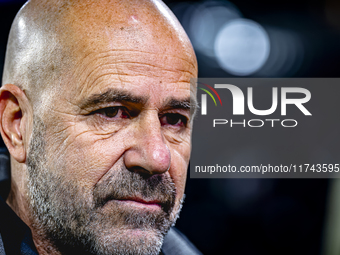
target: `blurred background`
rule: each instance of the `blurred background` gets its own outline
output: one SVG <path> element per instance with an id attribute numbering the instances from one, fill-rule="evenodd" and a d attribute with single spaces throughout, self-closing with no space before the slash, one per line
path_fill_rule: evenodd
<path id="1" fill-rule="evenodd" d="M 262 0 L 206 1 L 176 1 L 166 0 L 165 2 L 175 14 L 190 37 L 197 55 L 199 66 L 199 77 L 340 77 L 340 0 L 284 0 L 268 1 Z M 324 179 L 192 179 L 188 177 L 186 191 L 187 197 L 179 220 L 176 225 L 204 254 L 252 255 L 287 254 L 331 255 L 340 254 L 340 196 L 339 181 Z M 0 0 L 0 75 L 2 71 L 7 38 L 11 23 L 16 13 L 25 1 L 19 0 Z"/>

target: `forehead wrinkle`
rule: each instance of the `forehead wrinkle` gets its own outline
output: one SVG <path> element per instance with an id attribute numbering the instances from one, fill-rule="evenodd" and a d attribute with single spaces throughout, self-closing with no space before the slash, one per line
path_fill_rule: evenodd
<path id="1" fill-rule="evenodd" d="M 79 94 L 82 95 L 82 94 L 87 92 L 84 92 L 99 85 L 99 83 L 102 83 L 97 81 L 104 77 L 107 76 L 117 75 L 117 80 L 121 81 L 119 77 L 118 71 L 117 69 L 115 70 L 111 69 L 111 70 L 106 69 L 102 70 L 102 67 L 105 66 L 115 66 L 115 64 L 106 64 L 108 65 L 98 66 L 94 69 L 87 75 L 83 81 L 80 80 L 82 79 L 77 79 L 79 82 L 81 88 Z M 103 73 L 100 72 L 103 71 L 107 71 Z"/>
<path id="2" fill-rule="evenodd" d="M 97 87 L 101 88 L 110 87 L 129 87 L 132 85 L 137 85 L 135 78 L 139 77 L 144 78 L 151 79 L 150 76 L 139 74 L 134 75 L 128 74 L 121 74 L 119 73 L 115 74 L 111 73 L 104 73 L 97 76 L 92 80 L 84 84 L 81 88 L 80 95 L 85 94 L 90 90 L 94 89 Z M 184 83 L 189 84 L 188 79 L 180 79 L 179 74 L 178 77 L 172 77 L 171 79 L 160 76 L 155 76 L 151 77 L 153 79 L 161 77 L 164 84 L 168 84 L 170 86 L 174 83 L 173 87 L 180 83 Z M 139 86 L 143 86 L 146 85 L 145 89 L 149 89 L 156 88 L 163 85 L 157 81 L 143 80 L 143 82 L 139 82 Z"/>
<path id="3" fill-rule="evenodd" d="M 162 80 L 169 81 L 169 79 L 163 74 L 168 73 L 173 73 L 175 74 L 170 76 L 175 80 L 178 82 L 188 82 L 188 79 L 180 79 L 186 76 L 182 73 L 186 73 L 190 76 L 192 75 L 189 71 L 183 70 L 172 70 L 168 69 L 160 68 L 154 65 L 143 64 L 139 63 L 133 63 L 127 62 L 130 64 L 136 64 L 138 67 L 132 67 L 126 66 L 124 62 L 120 62 L 113 64 L 106 64 L 99 66 L 95 67 L 86 77 L 83 83 L 82 89 L 89 87 L 94 87 L 99 79 L 105 76 L 113 75 L 117 75 L 117 79 L 121 82 L 123 82 L 122 76 L 129 76 L 152 77 L 162 77 Z M 142 68 L 146 66 L 156 68 L 158 69 L 154 71 L 147 68 Z M 111 69 L 108 68 L 106 69 L 102 67 L 114 67 Z M 122 67 L 118 66 L 122 65 Z"/>
<path id="4" fill-rule="evenodd" d="M 181 60 L 181 59 L 174 57 L 170 59 L 166 57 L 166 61 L 154 61 L 150 59 L 146 62 L 144 57 L 142 60 L 143 53 L 140 57 L 133 56 L 136 61 L 132 61 L 125 55 L 121 55 L 117 56 L 116 51 L 108 51 L 97 54 L 92 54 L 92 56 L 87 56 L 81 65 L 77 66 L 73 74 L 74 80 L 81 86 L 81 94 L 83 90 L 89 88 L 94 87 L 99 79 L 106 75 L 117 75 L 117 79 L 122 83 L 126 79 L 120 76 L 134 76 L 157 77 L 161 77 L 162 79 L 167 81 L 188 82 L 190 77 L 195 77 L 195 74 L 183 67 L 183 63 L 187 67 L 187 62 Z M 178 62 L 171 66 L 174 61 L 170 61 L 173 59 Z M 167 64 L 163 62 L 172 62 Z M 121 56 L 124 59 L 120 59 Z M 167 73 L 171 73 L 168 76 Z"/>
<path id="5" fill-rule="evenodd" d="M 195 70 L 195 65 L 187 59 L 172 55 L 166 54 L 162 54 L 160 55 L 155 53 L 143 51 L 135 50 L 129 50 L 109 49 L 111 50 L 95 53 L 90 53 L 86 55 L 75 64 L 75 68 L 72 75 L 77 77 L 79 74 L 85 73 L 91 64 L 93 64 L 94 58 L 95 61 L 104 62 L 107 58 L 113 57 L 114 59 L 111 64 L 120 63 L 128 63 L 143 64 L 148 65 L 147 63 L 140 61 L 133 61 L 130 59 L 136 59 L 138 55 L 145 61 L 145 56 L 140 56 L 144 54 L 149 55 L 156 55 L 158 60 L 159 57 L 164 58 L 168 57 L 180 60 L 175 62 L 185 61 L 189 65 Z M 184 67 L 183 69 L 174 69 L 180 71 L 187 72 L 196 78 L 196 74 L 192 72 L 190 67 L 187 71 Z M 125 52 L 132 52 L 134 56 L 126 56 Z M 164 68 L 164 65 L 159 64 L 159 67 Z M 157 66 L 154 64 L 148 64 L 151 66 Z M 174 62 L 169 60 L 167 61 L 172 63 Z M 141 54 L 135 54 L 140 52 Z M 152 63 L 156 63 L 153 60 Z M 172 70 L 170 69 L 164 69 L 167 70 Z"/>
<path id="6" fill-rule="evenodd" d="M 111 89 L 115 90 L 116 89 L 121 89 L 124 91 L 129 92 L 127 91 L 132 91 L 139 86 L 143 86 L 142 84 L 138 85 L 139 84 L 134 81 L 124 80 L 122 76 L 121 75 L 116 76 L 117 80 L 116 81 L 112 81 L 102 80 L 102 78 L 106 76 L 110 76 L 112 74 L 104 74 L 97 77 L 96 78 L 88 87 L 83 86 L 79 95 L 85 97 L 88 95 L 91 90 L 90 88 L 95 89 L 96 87 L 101 88 L 104 90 Z M 184 80 L 186 81 L 179 81 L 168 83 L 159 84 L 158 82 L 154 83 L 150 84 L 152 83 L 147 82 L 147 86 L 143 91 L 145 92 L 145 89 L 153 91 L 154 92 L 145 93 L 146 94 L 157 94 L 159 93 L 155 91 L 161 86 L 164 90 L 170 90 L 173 84 L 174 87 L 180 85 L 178 84 L 183 84 L 189 88 L 190 85 L 188 81 Z M 186 90 L 191 93 L 189 89 Z M 127 76 L 128 75 L 123 75 L 123 76 Z M 98 90 L 101 91 L 101 89 Z M 131 86 L 129 85 L 132 84 Z"/>
<path id="7" fill-rule="evenodd" d="M 159 64 L 157 65 L 161 68 L 167 69 L 170 66 L 178 66 L 182 67 L 182 69 L 174 68 L 176 70 L 183 71 L 187 71 L 193 69 L 195 70 L 195 66 L 193 63 L 186 59 L 182 57 L 177 56 L 177 55 L 162 53 L 158 53 L 143 51 L 130 51 L 133 52 L 133 56 L 137 59 L 140 59 L 137 57 L 141 57 L 145 61 L 146 57 L 151 56 L 151 59 L 146 59 L 154 64 L 149 64 L 155 66 L 154 62 Z M 138 61 L 131 61 L 131 57 L 126 54 L 117 54 L 117 56 L 121 58 L 120 62 L 124 62 L 139 63 Z M 158 61 L 154 61 L 155 59 L 160 60 Z M 146 64 L 148 63 L 144 62 L 142 62 Z"/>
<path id="8" fill-rule="evenodd" d="M 118 70 L 119 70 L 119 74 L 122 75 L 128 75 L 132 74 L 130 72 L 143 76 L 152 77 L 164 77 L 162 78 L 168 77 L 164 74 L 169 73 L 173 73 L 172 78 L 182 76 L 186 73 L 191 77 L 194 75 L 190 71 L 182 69 L 172 69 L 156 66 L 158 65 L 147 64 L 135 62 L 120 62 L 116 64 L 117 71 Z M 179 78 L 175 79 L 179 81 Z"/>

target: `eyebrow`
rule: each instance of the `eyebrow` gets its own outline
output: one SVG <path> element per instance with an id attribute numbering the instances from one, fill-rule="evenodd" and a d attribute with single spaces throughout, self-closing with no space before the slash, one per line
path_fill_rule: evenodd
<path id="1" fill-rule="evenodd" d="M 166 103 L 164 108 L 180 109 L 189 110 L 190 110 L 190 99 L 179 100 L 171 98 L 172 99 L 168 100 L 168 103 Z"/>
<path id="2" fill-rule="evenodd" d="M 136 96 L 129 92 L 110 88 L 111 89 L 109 89 L 103 93 L 94 94 L 89 97 L 82 102 L 81 102 L 79 107 L 82 109 L 90 108 L 95 106 L 99 104 L 111 103 L 117 101 L 121 101 L 138 104 L 144 104 L 148 101 L 148 97 L 144 97 Z"/>
<path id="3" fill-rule="evenodd" d="M 164 108 L 177 109 L 181 109 L 185 110 L 190 111 L 190 115 L 193 116 L 196 114 L 196 109 L 197 111 L 198 106 L 196 98 L 192 96 L 183 100 L 180 100 L 173 98 L 168 99 L 166 104 L 165 104 Z"/>

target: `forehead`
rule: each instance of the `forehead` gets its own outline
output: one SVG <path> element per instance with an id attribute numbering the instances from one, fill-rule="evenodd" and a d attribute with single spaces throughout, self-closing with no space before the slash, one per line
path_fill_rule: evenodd
<path id="1" fill-rule="evenodd" d="M 164 91 L 186 90 L 190 90 L 190 78 L 194 76 L 193 65 L 185 59 L 175 56 L 163 54 L 159 54 L 129 50 L 123 51 L 107 51 L 102 53 L 92 54 L 86 58 L 82 62 L 74 71 L 72 85 L 74 90 L 83 94 L 94 92 L 99 92 L 107 87 L 113 86 L 129 90 L 134 90 L 142 88 L 144 93 L 154 93 Z"/>
<path id="2" fill-rule="evenodd" d="M 175 17 L 171 12 L 164 4 L 157 1 L 146 1 L 142 0 L 134 1 L 102 1 L 91 1 L 87 3 L 83 1 L 75 6 L 65 13 L 63 18 L 64 24 L 67 28 L 63 36 L 63 41 L 70 50 L 73 58 L 82 61 L 88 55 L 94 53 L 101 53 L 105 51 L 125 51 L 127 50 L 180 57 L 196 65 L 196 59 L 190 42 L 185 32 Z"/>
<path id="3" fill-rule="evenodd" d="M 67 47 L 72 49 L 71 51 L 73 66 L 68 72 L 68 79 L 62 88 L 71 91 L 72 99 L 75 95 L 83 97 L 91 93 L 100 93 L 108 87 L 118 87 L 125 90 L 132 90 L 136 93 L 151 93 L 156 96 L 162 93 L 170 93 L 177 94 L 190 92 L 190 78 L 197 76 L 196 58 L 190 43 L 185 33 L 174 17 L 166 10 L 159 10 L 159 7 L 149 2 L 137 1 L 135 5 L 119 4 L 112 9 L 109 5 L 102 9 L 100 5 L 92 6 L 83 5 L 78 8 L 74 8 L 66 17 L 71 26 L 65 40 Z M 101 4 L 106 1 L 99 1 Z"/>

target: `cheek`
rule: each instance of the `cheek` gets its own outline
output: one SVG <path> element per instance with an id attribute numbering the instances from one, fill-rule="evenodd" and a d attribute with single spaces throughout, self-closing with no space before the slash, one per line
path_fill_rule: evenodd
<path id="1" fill-rule="evenodd" d="M 47 140 L 48 146 L 49 163 L 55 171 L 61 173 L 69 180 L 75 183 L 79 186 L 91 190 L 100 180 L 106 174 L 111 170 L 124 168 L 124 153 L 133 147 L 134 140 L 138 138 L 134 126 L 124 128 L 115 133 L 105 134 L 99 133 L 95 130 L 89 128 L 85 123 L 69 122 L 62 122 L 57 126 L 50 125 L 49 135 Z M 190 135 L 185 135 L 186 139 L 182 139 L 179 143 L 174 143 L 166 139 L 171 153 L 171 166 L 169 173 L 175 183 L 177 191 L 177 200 L 183 197 L 190 154 Z"/>
<path id="2" fill-rule="evenodd" d="M 62 172 L 67 179 L 78 184 L 78 186 L 92 189 L 107 172 L 122 161 L 121 156 L 124 151 L 124 140 L 122 140 L 119 134 L 112 136 L 99 136 L 89 132 L 77 132 L 71 128 L 69 131 L 72 135 L 68 135 L 62 138 L 59 143 L 52 143 L 49 153 L 51 161 L 50 162 L 55 171 Z"/>
<path id="3" fill-rule="evenodd" d="M 171 167 L 169 171 L 170 175 L 172 178 L 175 184 L 177 193 L 177 200 L 181 199 L 183 197 L 185 186 L 187 174 L 187 170 L 189 162 L 190 154 L 190 144 L 186 143 L 184 146 L 184 144 L 175 150 L 172 150 L 171 159 Z"/>

